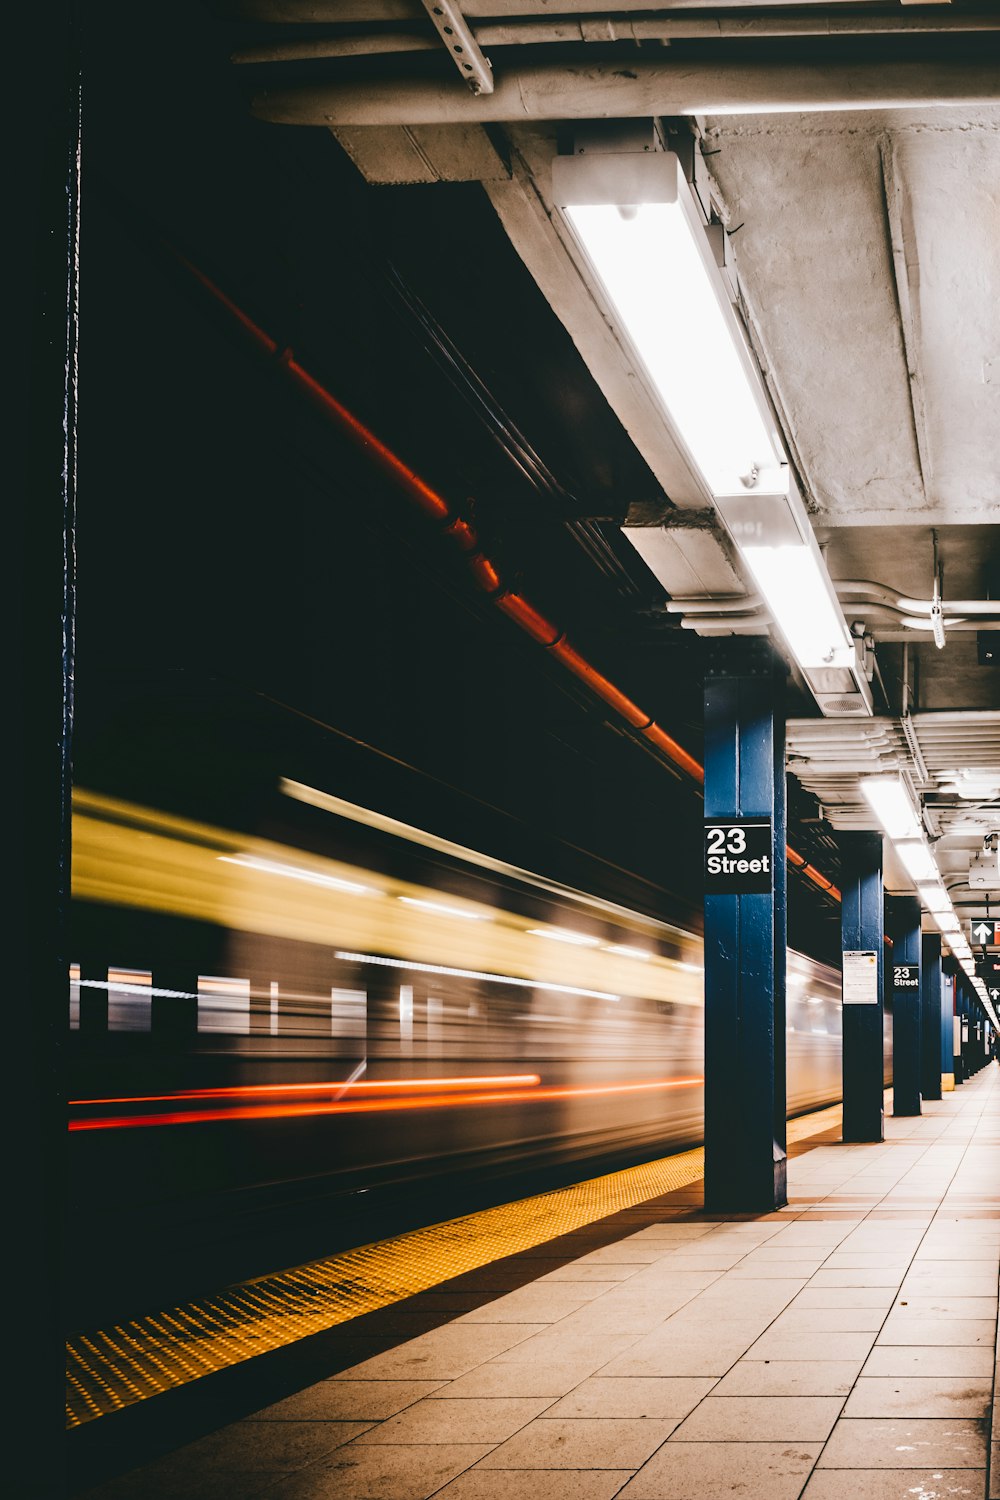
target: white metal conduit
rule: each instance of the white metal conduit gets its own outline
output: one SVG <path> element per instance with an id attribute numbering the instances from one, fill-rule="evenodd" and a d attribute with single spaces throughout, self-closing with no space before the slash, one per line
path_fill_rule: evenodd
<path id="1" fill-rule="evenodd" d="M 772 622 L 759 594 L 712 598 L 671 599 L 666 605 L 667 612 L 682 615 L 681 627 L 707 634 L 757 632 Z M 903 596 L 885 586 L 869 580 L 844 580 L 833 583 L 843 605 L 866 605 L 889 616 L 892 623 L 916 630 L 933 631 L 937 601 Z M 1000 600 L 941 600 L 941 618 L 947 630 L 976 631 L 992 620 L 1000 621 Z"/>

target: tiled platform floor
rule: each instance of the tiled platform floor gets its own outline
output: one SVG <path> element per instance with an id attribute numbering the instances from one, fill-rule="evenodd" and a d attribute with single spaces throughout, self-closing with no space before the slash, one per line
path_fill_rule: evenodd
<path id="1" fill-rule="evenodd" d="M 844 1146 L 826 1136 L 789 1160 L 789 1208 L 762 1218 L 709 1219 L 700 1212 L 698 1187 L 618 1215 L 620 1236 L 550 1270 L 539 1251 L 537 1279 L 484 1300 L 468 1296 L 453 1319 L 87 1494 L 94 1500 L 427 1500 L 718 1500 L 726 1495 L 781 1500 L 919 1500 L 1000 1497 L 1000 1448 L 989 1478 L 989 1415 L 994 1412 L 1000 1217 L 1000 1076 L 993 1064 L 917 1119 L 887 1119 L 884 1144 Z"/>

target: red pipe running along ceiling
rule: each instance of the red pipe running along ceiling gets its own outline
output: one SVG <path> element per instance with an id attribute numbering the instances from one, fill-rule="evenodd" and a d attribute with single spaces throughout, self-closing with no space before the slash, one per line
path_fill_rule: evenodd
<path id="1" fill-rule="evenodd" d="M 260 353 L 276 361 L 285 375 L 340 431 L 350 438 L 408 497 L 464 553 L 472 578 L 480 589 L 506 615 L 654 747 L 690 781 L 700 786 L 705 782 L 702 765 L 573 646 L 565 632 L 522 595 L 506 587 L 497 569 L 482 550 L 473 524 L 453 510 L 447 501 L 394 453 L 299 362 L 264 331 L 206 275 L 184 257 L 177 255 L 179 262 L 236 321 Z M 790 867 L 839 903 L 841 891 L 790 845 L 785 846 Z"/>

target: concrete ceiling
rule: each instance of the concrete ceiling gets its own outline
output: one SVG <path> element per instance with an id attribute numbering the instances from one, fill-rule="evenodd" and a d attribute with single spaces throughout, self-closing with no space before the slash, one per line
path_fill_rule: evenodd
<path id="1" fill-rule="evenodd" d="M 723 225 L 739 291 L 737 303 L 783 432 L 804 500 L 848 618 L 874 645 L 875 712 L 885 735 L 873 760 L 860 722 L 856 769 L 825 778 L 809 765 L 808 744 L 835 746 L 845 726 L 818 717 L 789 768 L 850 826 L 861 772 L 898 765 L 926 805 L 926 822 L 957 903 L 978 902 L 964 882 L 970 852 L 1000 820 L 995 794 L 974 805 L 950 790 L 946 772 L 1000 767 L 1000 666 L 979 663 L 979 631 L 1000 629 L 1000 20 L 996 6 L 958 0 L 953 5 L 732 0 L 635 0 L 626 8 L 590 0 L 472 0 L 456 10 L 472 44 L 490 55 L 485 87 L 470 90 L 420 4 L 404 1 L 242 0 L 243 17 L 280 26 L 242 55 L 260 80 L 254 108 L 263 120 L 329 127 L 371 182 L 479 180 L 518 252 L 561 320 L 664 493 L 659 514 L 630 517 L 625 532 L 673 599 L 721 599 L 715 632 L 763 633 L 769 622 L 749 592 L 703 489 L 551 204 L 551 166 L 571 121 L 656 116 L 696 135 L 696 189 Z M 946 644 L 936 648 L 929 629 L 936 541 L 942 574 Z"/>

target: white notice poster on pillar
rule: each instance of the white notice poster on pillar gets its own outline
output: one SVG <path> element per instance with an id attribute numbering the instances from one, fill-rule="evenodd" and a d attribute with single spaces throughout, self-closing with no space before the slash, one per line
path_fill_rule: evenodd
<path id="1" fill-rule="evenodd" d="M 843 1005 L 877 1005 L 879 1001 L 878 978 L 878 954 L 873 950 L 843 951 Z"/>

